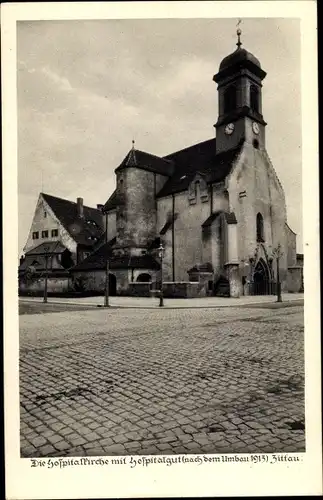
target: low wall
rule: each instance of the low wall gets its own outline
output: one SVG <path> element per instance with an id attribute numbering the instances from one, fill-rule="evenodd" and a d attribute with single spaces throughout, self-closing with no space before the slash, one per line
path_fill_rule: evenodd
<path id="1" fill-rule="evenodd" d="M 45 279 L 46 278 L 42 277 L 38 279 L 28 283 L 24 283 L 23 281 L 20 281 L 19 286 L 19 295 L 39 295 L 44 293 L 45 283 Z M 69 277 L 67 276 L 65 277 L 48 277 L 47 282 L 47 290 L 48 294 L 56 294 L 54 293 L 63 294 L 69 292 Z"/>
<path id="2" fill-rule="evenodd" d="M 132 296 L 143 297 L 150 297 L 151 295 L 151 283 L 147 282 L 130 282 L 128 288 L 128 295 Z"/>
<path id="3" fill-rule="evenodd" d="M 165 282 L 163 285 L 163 293 L 164 297 L 169 298 L 186 298 L 205 297 L 207 293 L 206 286 L 202 285 L 198 282 Z"/>

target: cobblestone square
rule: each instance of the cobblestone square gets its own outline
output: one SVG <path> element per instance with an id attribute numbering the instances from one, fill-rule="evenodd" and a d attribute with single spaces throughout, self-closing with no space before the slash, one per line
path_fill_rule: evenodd
<path id="1" fill-rule="evenodd" d="M 20 316 L 20 392 L 21 414 L 21 457 L 160 454 L 305 452 L 303 337 L 303 307 L 298 305 L 286 308 L 260 307 L 240 307 L 180 309 L 81 309 Z"/>

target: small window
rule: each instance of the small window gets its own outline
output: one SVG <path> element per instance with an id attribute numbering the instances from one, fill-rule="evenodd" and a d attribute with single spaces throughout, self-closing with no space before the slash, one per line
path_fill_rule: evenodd
<path id="1" fill-rule="evenodd" d="M 259 89 L 255 85 L 251 85 L 250 90 L 250 106 L 252 110 L 258 113 L 259 113 Z"/>
<path id="2" fill-rule="evenodd" d="M 256 139 L 254 139 L 253 142 L 253 146 L 255 149 L 259 149 L 259 141 Z"/>
<path id="3" fill-rule="evenodd" d="M 236 92 L 236 88 L 234 85 L 230 85 L 225 91 L 224 96 L 224 113 L 228 113 L 236 109 L 237 105 Z"/>
<path id="4" fill-rule="evenodd" d="M 263 216 L 259 213 L 258 212 L 256 219 L 256 224 L 257 238 L 257 242 L 263 242 L 265 241 L 264 236 L 264 225 Z"/>
<path id="5" fill-rule="evenodd" d="M 34 239 L 38 239 L 39 237 L 39 232 L 37 231 L 38 232 L 33 232 L 32 235 L 33 240 Z"/>
<path id="6" fill-rule="evenodd" d="M 47 216 L 47 212 L 45 210 L 44 212 L 44 218 L 48 217 Z"/>
<path id="7" fill-rule="evenodd" d="M 51 236 L 53 237 L 57 237 L 58 235 L 58 229 L 53 229 L 51 232 Z"/>
<path id="8" fill-rule="evenodd" d="M 43 232 L 42 230 L 42 238 L 48 238 L 48 230 L 44 230 Z"/>

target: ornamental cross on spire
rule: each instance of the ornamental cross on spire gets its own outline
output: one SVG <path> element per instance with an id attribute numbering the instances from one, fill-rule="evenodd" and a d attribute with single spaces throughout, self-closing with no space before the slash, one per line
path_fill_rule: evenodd
<path id="1" fill-rule="evenodd" d="M 236 32 L 238 37 L 238 41 L 236 45 L 238 46 L 238 50 L 242 44 L 241 40 L 240 39 L 241 34 L 242 32 L 240 28 L 239 27 L 240 23 L 241 25 L 242 20 L 240 19 L 239 19 L 237 24 L 236 27 L 237 25 L 237 30 Z"/>

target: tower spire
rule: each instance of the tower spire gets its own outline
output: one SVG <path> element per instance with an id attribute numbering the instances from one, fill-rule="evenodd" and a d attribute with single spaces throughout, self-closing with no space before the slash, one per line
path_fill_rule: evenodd
<path id="1" fill-rule="evenodd" d="M 240 41 L 240 37 L 242 33 L 241 28 L 240 30 L 239 26 L 241 23 L 242 22 L 241 19 L 239 19 L 237 25 L 236 24 L 237 28 L 237 29 L 236 33 L 238 38 L 237 44 L 236 44 L 238 48 L 239 49 L 242 44 L 241 39 Z"/>

